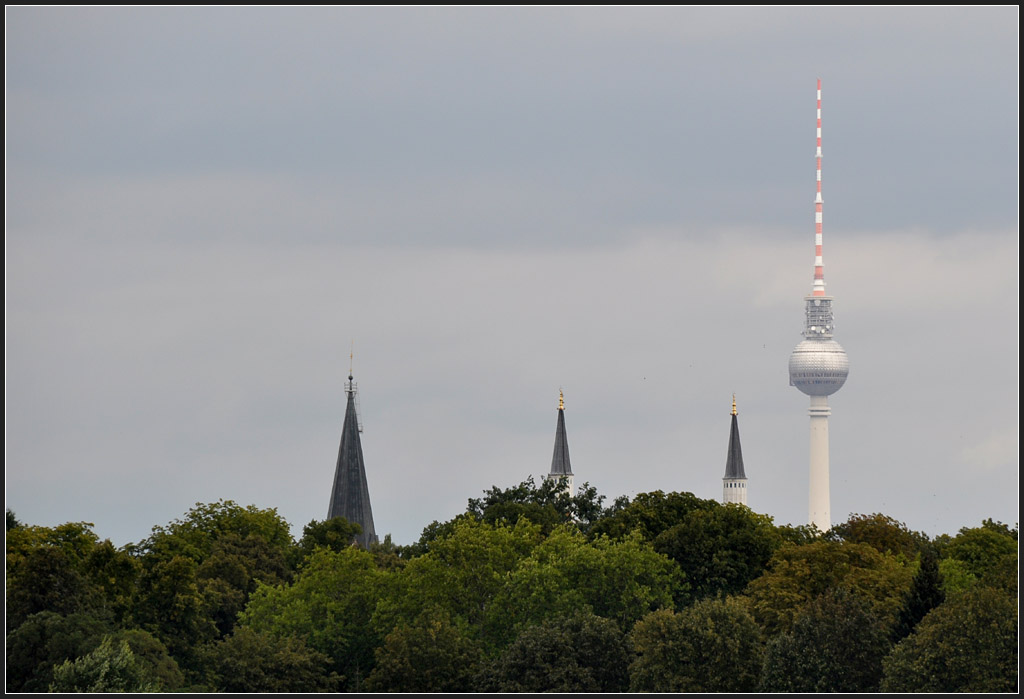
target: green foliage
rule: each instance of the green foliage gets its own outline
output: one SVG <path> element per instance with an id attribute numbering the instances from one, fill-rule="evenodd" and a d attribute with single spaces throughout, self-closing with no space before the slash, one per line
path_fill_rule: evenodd
<path id="1" fill-rule="evenodd" d="M 6 508 L 6 531 L 9 532 L 14 529 L 24 526 L 17 519 L 14 512 L 10 508 Z"/>
<path id="2" fill-rule="evenodd" d="M 898 644 L 884 663 L 884 678 L 881 689 L 887 692 L 1018 692 L 1018 614 L 1016 598 L 999 589 L 980 585 L 953 596 L 927 614 L 913 633 Z"/>
<path id="3" fill-rule="evenodd" d="M 330 658 L 333 670 L 347 678 L 350 684 L 358 683 L 373 667 L 373 650 L 379 643 L 379 637 L 371 624 L 371 617 L 385 588 L 388 575 L 375 567 L 372 554 L 352 546 L 338 551 L 317 548 L 309 558 L 292 585 L 260 586 L 251 597 L 238 621 L 256 632 L 301 638 L 313 649 Z"/>
<path id="4" fill-rule="evenodd" d="M 490 524 L 503 523 L 513 525 L 522 517 L 540 526 L 545 534 L 561 524 L 573 523 L 584 530 L 601 517 L 603 511 L 601 505 L 604 499 L 589 483 L 584 483 L 571 498 L 566 491 L 567 479 L 543 479 L 538 487 L 531 476 L 517 486 L 503 490 L 496 486 L 485 492 L 483 498 L 468 500 L 467 512 L 477 519 Z"/>
<path id="5" fill-rule="evenodd" d="M 251 533 L 243 539 L 236 533 L 230 532 L 220 536 L 214 543 L 210 554 L 197 569 L 196 576 L 198 587 L 203 597 L 204 610 L 217 626 L 220 635 L 226 635 L 233 629 L 237 615 L 244 607 L 250 595 L 259 584 L 276 585 L 284 583 L 291 578 L 291 572 L 287 563 L 285 551 L 272 545 L 263 538 Z"/>
<path id="6" fill-rule="evenodd" d="M 756 689 L 761 671 L 762 647 L 760 630 L 740 599 L 731 598 L 702 600 L 678 613 L 668 609 L 653 612 L 636 624 L 630 637 L 637 657 L 630 667 L 630 690 L 642 692 L 712 692 L 733 693 L 750 692 Z"/>
<path id="7" fill-rule="evenodd" d="M 353 544 L 356 536 L 362 532 L 362 528 L 358 523 L 350 522 L 345 517 L 336 517 L 321 521 L 313 520 L 303 528 L 303 535 L 297 546 L 297 551 L 301 560 L 306 558 L 318 547 L 327 548 L 334 551 L 339 551 Z"/>
<path id="8" fill-rule="evenodd" d="M 889 629 L 895 621 L 905 595 L 910 588 L 914 571 L 894 556 L 880 553 L 870 545 L 826 541 L 822 540 L 803 546 L 785 545 L 775 553 L 766 573 L 749 584 L 746 593 L 751 603 L 751 612 L 769 637 L 791 629 L 798 614 L 807 604 L 829 589 L 846 586 L 869 600 L 874 614 Z"/>
<path id="9" fill-rule="evenodd" d="M 241 693 L 327 692 L 336 690 L 342 679 L 330 671 L 331 660 L 325 655 L 308 647 L 304 641 L 294 636 L 280 636 L 241 627 L 233 634 L 204 649 L 201 662 L 207 669 L 207 681 L 219 691 Z"/>
<path id="10" fill-rule="evenodd" d="M 52 612 L 42 612 L 31 616 L 6 637 L 6 651 L 7 691 L 12 692 L 46 692 L 52 680 L 54 666 L 88 653 L 95 648 L 103 634 L 111 630 L 108 620 L 90 614 L 82 613 L 65 616 Z"/>
<path id="11" fill-rule="evenodd" d="M 636 531 L 646 540 L 653 541 L 658 535 L 684 521 L 686 515 L 696 510 L 705 509 L 718 504 L 714 501 L 701 499 L 690 493 L 680 493 L 674 492 L 666 494 L 661 491 L 640 494 L 631 502 L 617 500 L 614 508 L 591 528 L 590 533 L 594 537 L 606 535 L 613 539 L 625 537 Z"/>
<path id="12" fill-rule="evenodd" d="M 7 592 L 7 622 L 10 628 L 15 628 L 23 623 L 32 614 L 48 611 L 64 615 L 88 610 L 97 606 L 97 602 L 85 577 L 79 572 L 71 559 L 60 547 L 40 547 L 32 549 L 20 563 L 17 576 L 9 580 Z"/>
<path id="13" fill-rule="evenodd" d="M 986 520 L 981 527 L 971 528 L 962 528 L 957 536 L 944 545 L 941 557 L 960 561 L 965 565 L 966 571 L 977 579 L 981 579 L 991 573 L 999 571 L 1008 564 L 1003 558 L 1011 557 L 1015 569 L 1018 544 L 1016 530 L 1010 530 L 1005 525 Z"/>
<path id="14" fill-rule="evenodd" d="M 627 668 L 630 656 L 628 644 L 617 624 L 587 611 L 578 611 L 571 614 L 555 616 L 537 625 L 524 628 L 515 640 L 491 663 L 482 671 L 477 683 L 480 691 L 501 692 L 620 692 L 625 690 L 628 682 Z"/>
<path id="15" fill-rule="evenodd" d="M 140 576 L 134 602 L 134 621 L 139 627 L 152 633 L 163 642 L 174 656 L 180 660 L 188 657 L 194 647 L 217 636 L 217 628 L 207 612 L 196 576 L 198 566 L 194 560 L 183 556 L 175 556 L 155 563 Z"/>
<path id="16" fill-rule="evenodd" d="M 492 525 L 469 518 L 460 518 L 454 521 L 450 534 L 432 541 L 429 552 L 412 560 L 393 576 L 375 614 L 374 623 L 383 635 L 401 625 L 412 625 L 424 610 L 435 610 L 447 614 L 454 622 L 477 628 L 482 624 L 491 599 L 504 587 L 510 573 L 533 549 L 541 540 L 540 526 L 521 518 L 513 527 L 502 524 Z"/>
<path id="17" fill-rule="evenodd" d="M 895 643 L 909 635 L 925 615 L 945 600 L 936 552 L 932 546 L 925 548 L 921 554 L 919 568 L 913 579 L 912 585 L 906 596 L 891 635 L 891 639 Z"/>
<path id="18" fill-rule="evenodd" d="M 832 527 L 826 535 L 829 540 L 868 544 L 880 552 L 896 555 L 902 554 L 908 559 L 913 559 L 930 543 L 926 533 L 909 531 L 905 524 L 883 514 L 877 513 L 872 515 L 852 514 L 848 521 Z"/>
<path id="19" fill-rule="evenodd" d="M 556 615 L 564 615 L 578 609 L 586 609 L 601 617 L 613 620 L 623 629 L 629 629 L 648 612 L 671 604 L 682 585 L 681 577 L 671 561 L 656 552 L 636 534 L 620 542 L 603 537 L 589 542 L 581 533 L 569 526 L 555 530 L 517 565 L 488 608 L 487 623 L 490 639 L 502 645 L 515 636 L 522 627 L 538 624 Z"/>
<path id="20" fill-rule="evenodd" d="M 693 509 L 682 516 L 682 521 L 657 536 L 654 541 L 654 549 L 676 561 L 689 584 L 688 599 L 698 599 L 719 594 L 734 594 L 743 590 L 749 582 L 762 574 L 772 555 L 785 542 L 768 516 L 756 514 L 746 507 L 735 504 L 724 505 L 706 500 L 700 509 Z"/>
<path id="21" fill-rule="evenodd" d="M 49 692 L 72 693 L 100 693 L 153 692 L 158 691 L 157 685 L 146 676 L 144 669 L 135 659 L 134 654 L 125 640 L 115 644 L 110 637 L 106 637 L 94 651 L 73 661 L 67 661 L 54 668 L 52 682 L 49 688 Z"/>
<path id="22" fill-rule="evenodd" d="M 215 503 L 198 503 L 181 519 L 176 520 L 166 527 L 155 526 L 152 535 L 138 545 L 138 551 L 149 559 L 165 560 L 178 556 L 184 556 L 200 563 L 212 553 L 215 541 L 227 534 L 233 534 L 244 540 L 252 535 L 263 539 L 272 546 L 286 551 L 293 543 L 288 523 L 280 517 L 275 509 L 260 509 L 253 505 L 243 507 L 230 500 L 222 500 Z"/>
<path id="23" fill-rule="evenodd" d="M 791 632 L 782 633 L 769 641 L 766 650 L 760 691 L 775 692 L 842 692 L 855 693 L 876 691 L 882 674 L 882 660 L 889 650 L 886 629 L 872 612 L 870 602 L 847 588 L 829 589 L 804 609 L 795 621 Z"/>
<path id="24" fill-rule="evenodd" d="M 413 625 L 400 626 L 387 635 L 382 646 L 376 650 L 376 664 L 362 688 L 366 691 L 409 692 L 463 692 L 467 690 L 483 656 L 482 650 L 477 642 L 469 638 L 465 630 L 456 625 L 443 613 L 422 615 Z"/>
<path id="25" fill-rule="evenodd" d="M 176 691 L 184 685 L 184 677 L 177 663 L 170 655 L 165 645 L 150 633 L 140 629 L 119 630 L 108 636 L 115 645 L 123 642 L 127 643 L 144 675 L 150 679 L 161 691 Z"/>

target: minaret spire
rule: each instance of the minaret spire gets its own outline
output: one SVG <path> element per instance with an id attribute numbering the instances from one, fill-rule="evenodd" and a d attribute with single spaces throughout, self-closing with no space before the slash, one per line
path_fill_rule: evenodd
<path id="1" fill-rule="evenodd" d="M 559 393 L 559 401 L 553 457 L 550 471 L 546 478 L 551 479 L 559 479 L 563 477 L 567 479 L 567 491 L 570 496 L 574 495 L 573 473 L 571 467 L 566 431 L 564 413 L 565 409 L 564 402 L 564 394 L 560 388 Z"/>
<path id="2" fill-rule="evenodd" d="M 735 503 L 747 505 L 747 479 L 745 474 L 738 425 L 736 402 L 735 394 L 733 394 L 731 417 L 730 435 L 729 439 L 725 475 L 723 479 L 723 503 Z"/>

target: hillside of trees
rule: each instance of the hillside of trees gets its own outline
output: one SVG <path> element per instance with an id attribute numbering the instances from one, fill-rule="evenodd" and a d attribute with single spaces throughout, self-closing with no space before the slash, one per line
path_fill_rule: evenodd
<path id="1" fill-rule="evenodd" d="M 1018 688 L 1018 529 L 992 520 L 932 539 L 882 514 L 854 515 L 825 534 L 806 527 L 776 526 L 770 517 L 684 493 L 652 492 L 609 504 L 587 484 L 571 499 L 553 482 L 527 481 L 510 489 L 491 488 L 451 521 L 430 523 L 416 543 L 399 547 L 388 539 L 366 551 L 350 544 L 359 527 L 342 519 L 309 522 L 298 541 L 276 511 L 224 501 L 198 505 L 140 542 L 117 548 L 80 521 L 51 528 L 21 523 L 9 509 L 6 526 L 6 691 L 289 692 L 293 691 L 514 692 L 769 692 L 1016 692 Z"/>

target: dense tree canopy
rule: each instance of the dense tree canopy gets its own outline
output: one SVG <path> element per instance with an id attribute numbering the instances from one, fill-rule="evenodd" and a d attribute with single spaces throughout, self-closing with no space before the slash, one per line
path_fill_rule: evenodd
<path id="1" fill-rule="evenodd" d="M 767 645 L 761 681 L 761 690 L 771 692 L 799 692 L 804 693 L 837 692 L 853 693 L 877 691 L 882 672 L 882 660 L 889 649 L 887 629 L 873 613 L 871 602 L 849 588 L 839 587 L 826 590 L 801 611 L 790 630 L 771 639 Z"/>
<path id="2" fill-rule="evenodd" d="M 1017 529 L 991 520 L 933 540 L 882 514 L 856 515 L 824 535 L 810 526 L 781 526 L 745 507 L 701 499 L 690 493 L 643 493 L 603 508 L 604 497 L 587 484 L 571 499 L 559 481 L 526 481 L 510 488 L 491 488 L 450 521 L 431 523 L 417 543 L 398 547 L 387 537 L 365 550 L 352 543 L 359 526 L 340 518 L 310 522 L 297 542 L 277 511 L 225 501 L 197 505 L 138 544 L 117 548 L 82 521 L 45 528 L 23 524 L 8 510 L 6 548 L 7 691 L 142 690 L 208 692 L 404 691 L 409 692 L 530 691 L 680 691 L 733 693 L 755 691 L 864 691 L 926 688 L 933 691 L 1014 691 L 1017 686 Z"/>
<path id="3" fill-rule="evenodd" d="M 734 693 L 751 692 L 757 688 L 761 670 L 763 647 L 760 629 L 747 611 L 744 603 L 736 598 L 705 599 L 677 612 L 670 609 L 659 610 L 647 616 L 634 627 L 631 637 L 637 655 L 630 669 L 632 690 L 646 692 L 675 692 Z"/>
<path id="4" fill-rule="evenodd" d="M 1018 601 L 998 588 L 978 586 L 953 596 L 927 614 L 912 634 L 899 643 L 884 663 L 885 674 L 882 689 L 889 692 L 922 691 L 927 692 L 1016 692 L 1018 688 Z"/>

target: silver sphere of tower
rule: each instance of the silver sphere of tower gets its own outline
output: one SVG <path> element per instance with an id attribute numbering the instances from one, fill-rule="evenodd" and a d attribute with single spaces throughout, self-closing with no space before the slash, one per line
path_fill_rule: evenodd
<path id="1" fill-rule="evenodd" d="M 837 392 L 844 384 L 849 374 L 849 361 L 846 353 L 837 341 L 830 339 L 805 339 L 796 346 L 789 359 L 790 384 L 805 394 L 811 396 L 827 396 Z"/>

